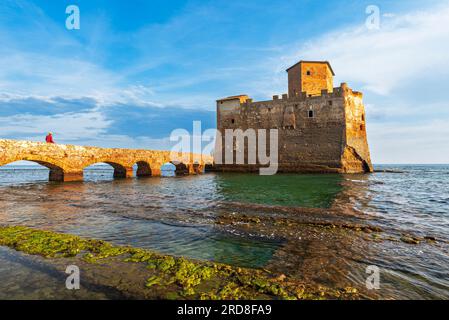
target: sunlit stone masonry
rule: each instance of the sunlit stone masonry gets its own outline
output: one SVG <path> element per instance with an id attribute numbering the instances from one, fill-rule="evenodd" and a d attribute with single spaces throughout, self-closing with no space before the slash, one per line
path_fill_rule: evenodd
<path id="1" fill-rule="evenodd" d="M 301 61 L 288 69 L 288 94 L 284 94 L 280 97 L 275 95 L 272 100 L 255 102 L 246 95 L 239 95 L 217 100 L 217 126 L 223 141 L 217 147 L 225 154 L 226 148 L 235 150 L 248 147 L 247 142 L 235 140 L 232 144 L 225 141 L 225 129 L 242 129 L 245 133 L 249 129 L 278 130 L 278 172 L 325 172 L 348 173 L 371 172 L 373 169 L 367 140 L 365 112 L 361 93 L 350 89 L 345 82 L 334 88 L 333 81 L 334 72 L 328 61 Z M 250 172 L 259 170 L 262 166 L 259 161 L 250 163 L 246 154 L 244 163 L 226 163 L 216 166 L 217 171 L 237 171 Z M 270 146 L 267 142 L 267 154 L 270 154 Z"/>
<path id="2" fill-rule="evenodd" d="M 49 177 L 49 181 L 78 181 L 83 180 L 83 169 L 93 164 L 100 163 L 106 163 L 110 165 L 114 168 L 114 178 L 127 178 L 133 176 L 133 166 L 137 165 L 136 176 L 159 176 L 161 173 L 161 166 L 167 163 L 171 163 L 175 165 L 177 171 L 186 174 L 191 174 L 202 173 L 206 165 L 211 165 L 213 161 L 212 157 L 203 155 L 188 153 L 173 153 L 169 151 L 142 150 L 92 147 L 35 142 L 27 141 L 21 141 L 0 139 L 0 166 L 17 161 L 24 160 L 35 162 L 46 167 L 50 170 Z"/>

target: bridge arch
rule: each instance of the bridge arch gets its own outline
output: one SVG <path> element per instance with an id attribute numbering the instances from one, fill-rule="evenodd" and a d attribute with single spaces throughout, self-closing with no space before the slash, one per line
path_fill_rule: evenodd
<path id="1" fill-rule="evenodd" d="M 145 161 L 141 160 L 143 161 L 138 161 L 134 164 L 137 166 L 136 175 L 138 177 L 147 177 L 152 176 L 152 168 L 150 164 L 146 161 Z"/>
<path id="2" fill-rule="evenodd" d="M 176 175 L 176 166 L 170 162 L 166 162 L 161 165 L 159 170 L 162 177 L 172 177 Z"/>
<path id="3" fill-rule="evenodd" d="M 182 175 L 187 175 L 189 174 L 189 170 L 188 165 L 185 164 L 185 163 L 178 161 L 171 161 L 169 163 L 175 166 L 175 173 L 177 176 Z"/>
<path id="4" fill-rule="evenodd" d="M 44 166 L 50 170 L 50 180 L 55 181 L 82 181 L 84 174 L 83 169 L 93 164 L 100 163 L 106 163 L 110 165 L 114 168 L 114 176 L 117 178 L 133 176 L 133 165 L 137 163 L 138 167 L 138 176 L 143 176 L 147 175 L 151 172 L 152 177 L 160 175 L 160 166 L 164 163 L 176 160 L 180 163 L 174 162 L 178 174 L 191 174 L 195 173 L 195 167 L 191 161 L 200 156 L 190 153 L 178 153 L 175 158 L 170 151 L 147 150 L 108 148 L 102 148 L 86 146 L 81 146 L 57 144 L 50 144 L 38 142 L 0 139 L 0 166 L 20 160 L 31 161 Z M 200 164 L 207 163 L 213 163 L 213 158 L 209 156 L 205 158 L 201 158 Z"/>
<path id="5" fill-rule="evenodd" d="M 113 178 L 123 178 L 132 177 L 133 173 L 132 168 L 117 162 L 99 159 L 84 165 L 83 169 L 83 176 L 86 169 L 94 165 L 101 164 L 106 164 L 112 167 L 113 169 Z"/>
<path id="6" fill-rule="evenodd" d="M 114 172 L 113 177 L 116 178 L 124 178 L 128 177 L 127 171 L 128 173 L 129 169 L 126 168 L 126 167 L 118 163 L 108 161 L 104 163 L 106 163 L 113 167 L 114 168 Z M 130 175 L 132 176 L 132 170 Z"/>
<path id="7" fill-rule="evenodd" d="M 41 157 L 37 155 L 21 155 L 11 159 L 6 160 L 0 164 L 2 166 L 19 161 L 27 161 L 36 163 L 49 169 L 49 181 L 58 181 L 56 182 L 64 181 L 64 168 L 63 164 L 53 159 L 46 157 Z"/>
<path id="8" fill-rule="evenodd" d="M 56 165 L 49 162 L 43 161 L 33 161 L 43 166 L 48 168 L 50 170 L 49 173 L 49 181 L 55 181 L 60 182 L 64 181 L 64 171 L 62 167 Z"/>

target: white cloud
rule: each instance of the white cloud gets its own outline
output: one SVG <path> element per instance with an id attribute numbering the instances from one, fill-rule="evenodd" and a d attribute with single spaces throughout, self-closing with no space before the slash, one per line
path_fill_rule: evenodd
<path id="1" fill-rule="evenodd" d="M 76 98 L 93 98 L 100 104 L 123 103 L 146 104 L 161 105 L 152 101 L 155 92 L 149 87 L 137 84 L 133 85 L 127 84 L 120 74 L 108 70 L 88 61 L 74 58 L 64 58 L 12 50 L 0 50 L 0 83 L 1 99 L 21 98 L 32 97 L 43 100 L 49 100 L 53 97 Z"/>
<path id="2" fill-rule="evenodd" d="M 59 139 L 66 142 L 84 140 L 103 134 L 107 128 L 111 125 L 112 121 L 106 119 L 102 113 L 95 111 L 83 113 L 68 113 L 51 116 L 25 115 L 20 115 L 5 117 L 0 117 L 0 136 L 8 136 L 20 133 L 21 136 L 29 134 L 28 138 L 35 137 L 37 132 L 41 132 L 42 136 L 37 139 L 42 140 L 46 133 L 50 131 L 54 133 Z"/>
<path id="3" fill-rule="evenodd" d="M 370 141 L 375 141 L 375 143 L 371 143 L 371 154 L 376 163 L 438 163 L 442 164 L 447 163 L 449 159 L 447 151 L 447 146 L 449 146 L 449 128 L 447 121 L 439 120 L 434 120 L 427 123 L 421 124 L 412 124 L 406 125 L 398 123 L 384 124 L 372 124 L 369 126 L 368 137 Z"/>
<path id="4" fill-rule="evenodd" d="M 295 63 L 298 59 L 311 60 L 326 60 L 330 61 L 336 73 L 336 87 L 341 82 L 347 82 L 353 89 L 364 91 L 367 114 L 367 127 L 372 159 L 376 163 L 449 163 L 449 125 L 449 105 L 447 95 L 436 94 L 435 84 L 441 85 L 449 82 L 449 8 L 449 2 L 445 1 L 438 5 L 427 9 L 404 14 L 388 15 L 382 19 L 380 30 L 369 30 L 363 25 L 337 30 L 305 43 L 298 44 L 272 64 L 272 68 L 277 76 L 277 80 L 270 82 L 280 89 L 280 79 L 285 80 L 284 67 Z M 265 84 L 267 92 L 271 91 Z"/>
<path id="5" fill-rule="evenodd" d="M 391 18 L 396 16 L 396 14 L 387 12 L 388 13 L 383 13 L 382 16 L 387 18 Z"/>
<path id="6" fill-rule="evenodd" d="M 44 141 L 45 136 L 48 132 L 52 132 L 57 143 L 68 144 L 87 145 L 111 148 L 127 148 L 163 150 L 169 150 L 173 145 L 168 136 L 160 139 L 142 136 L 132 137 L 126 135 L 108 134 L 107 129 L 114 124 L 112 120 L 106 119 L 102 113 L 97 111 L 92 111 L 85 113 L 72 113 L 60 114 L 52 116 L 20 115 L 9 117 L 0 117 L 0 137 L 6 137 L 20 133 L 20 140 L 40 141 Z"/>
<path id="7" fill-rule="evenodd" d="M 227 66 L 214 68 L 214 74 L 201 70 L 178 77 L 161 77 L 161 82 L 129 84 L 136 74 L 143 73 L 178 57 L 170 47 L 151 53 L 155 45 L 164 48 L 164 39 L 174 35 L 183 39 L 194 35 L 197 27 L 185 22 L 171 22 L 166 26 L 154 26 L 159 36 L 148 45 L 148 30 L 133 35 L 132 40 L 137 42 L 136 49 L 142 54 L 122 72 L 103 67 L 94 45 L 88 56 L 71 56 L 66 48 L 80 48 L 79 53 L 83 52 L 84 46 L 62 32 L 55 32 L 47 23 L 24 42 L 48 43 L 48 50 L 29 50 L 20 43 L 15 34 L 0 30 L 0 43 L 8 45 L 0 47 L 0 99 L 7 100 L 30 96 L 49 101 L 55 96 L 73 98 L 92 97 L 101 105 L 121 103 L 157 106 L 177 105 L 213 108 L 215 99 L 236 88 L 235 84 L 208 91 L 201 90 L 203 83 L 237 79 L 238 89 L 257 97 L 268 97 L 285 92 L 287 79 L 285 69 L 299 59 L 330 60 L 337 74 L 336 82 L 348 82 L 352 88 L 366 92 L 365 101 L 367 105 L 369 138 L 374 162 L 449 162 L 449 141 L 443 137 L 448 135 L 445 125 L 449 120 L 447 99 L 424 104 L 423 99 L 418 103 L 407 105 L 415 97 L 422 97 L 424 91 L 432 94 L 433 86 L 429 79 L 443 83 L 449 83 L 449 2 L 445 1 L 438 6 L 406 14 L 383 14 L 380 30 L 369 30 L 363 25 L 337 30 L 305 43 L 291 44 L 268 51 L 269 55 L 231 67 Z M 66 114 L 55 116 L 19 116 L 0 118 L 0 135 L 8 135 L 17 132 L 28 134 L 30 139 L 41 139 L 35 132 L 54 131 L 60 139 L 67 141 L 82 141 L 105 146 L 132 146 L 151 147 L 150 143 L 162 146 L 167 142 L 163 139 L 135 138 L 119 135 L 106 135 L 106 129 L 113 124 L 98 111 L 82 114 Z M 44 13 L 39 13 L 39 20 L 43 18 Z M 192 87 L 197 90 L 181 90 Z M 278 51 L 287 53 L 279 56 Z"/>
<path id="8" fill-rule="evenodd" d="M 0 98 L 6 99 L 11 98 L 17 99 L 31 97 L 43 100 L 49 100 L 53 97 L 76 98 L 93 98 L 101 104 L 129 102 L 139 104 L 144 102 L 151 103 L 154 93 L 150 87 L 139 84 L 132 84 L 126 79 L 127 75 L 103 66 L 104 59 L 102 51 L 97 47 L 102 46 L 114 36 L 107 33 L 104 19 L 98 17 L 90 23 L 91 31 L 86 35 L 87 39 L 75 36 L 64 28 L 64 23 L 50 19 L 43 10 L 28 1 L 17 0 L 0 3 L 0 71 Z"/>
<path id="9" fill-rule="evenodd" d="M 441 74 L 449 75 L 449 61 L 448 57 L 449 47 L 449 6 L 446 1 L 444 5 L 434 7 L 426 11 L 418 11 L 381 20 L 381 28 L 377 30 L 369 30 L 363 25 L 336 31 L 328 34 L 317 40 L 313 40 L 305 44 L 300 44 L 298 48 L 280 59 L 285 66 L 296 62 L 298 58 L 314 60 L 330 60 L 337 75 L 337 80 L 362 85 L 362 89 L 385 95 L 392 93 L 394 89 L 410 81 L 417 81 L 430 72 L 437 76 Z"/>
<path id="10" fill-rule="evenodd" d="M 4 53 L 0 59 L 0 90 L 16 96 L 77 96 L 75 97 L 89 96 L 101 98 L 106 98 L 102 93 L 113 87 L 118 80 L 116 76 L 90 63 L 74 59 L 64 59 L 36 54 L 26 53 L 16 51 Z"/>

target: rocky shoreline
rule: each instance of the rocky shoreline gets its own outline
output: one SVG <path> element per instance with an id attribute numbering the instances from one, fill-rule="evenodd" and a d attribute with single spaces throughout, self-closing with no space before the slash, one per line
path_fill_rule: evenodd
<path id="1" fill-rule="evenodd" d="M 83 272 L 83 281 L 118 291 L 125 297 L 131 299 L 222 299 L 226 300 L 245 299 L 286 299 L 290 300 L 305 299 L 359 299 L 356 288 L 335 288 L 315 287 L 291 277 L 261 269 L 242 268 L 228 265 L 161 254 L 148 250 L 126 246 L 117 246 L 101 240 L 87 239 L 72 235 L 18 226 L 0 226 L 0 246 L 4 246 L 34 257 L 59 269 L 68 264 L 77 264 Z"/>

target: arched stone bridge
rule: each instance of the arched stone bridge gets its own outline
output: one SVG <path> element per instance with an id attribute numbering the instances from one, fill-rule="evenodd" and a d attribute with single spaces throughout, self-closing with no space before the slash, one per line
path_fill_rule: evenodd
<path id="1" fill-rule="evenodd" d="M 78 181 L 83 180 L 83 169 L 91 165 L 98 163 L 106 163 L 110 165 L 114 168 L 114 178 L 125 178 L 133 176 L 133 166 L 137 163 L 137 176 L 159 176 L 161 173 L 161 166 L 167 163 L 175 164 L 177 172 L 188 174 L 203 173 L 205 166 L 213 163 L 213 157 L 203 155 L 188 153 L 175 153 L 168 151 L 144 150 L 90 147 L 22 141 L 0 139 L 0 166 L 20 160 L 25 160 L 35 162 L 50 169 L 49 178 L 50 181 Z"/>

